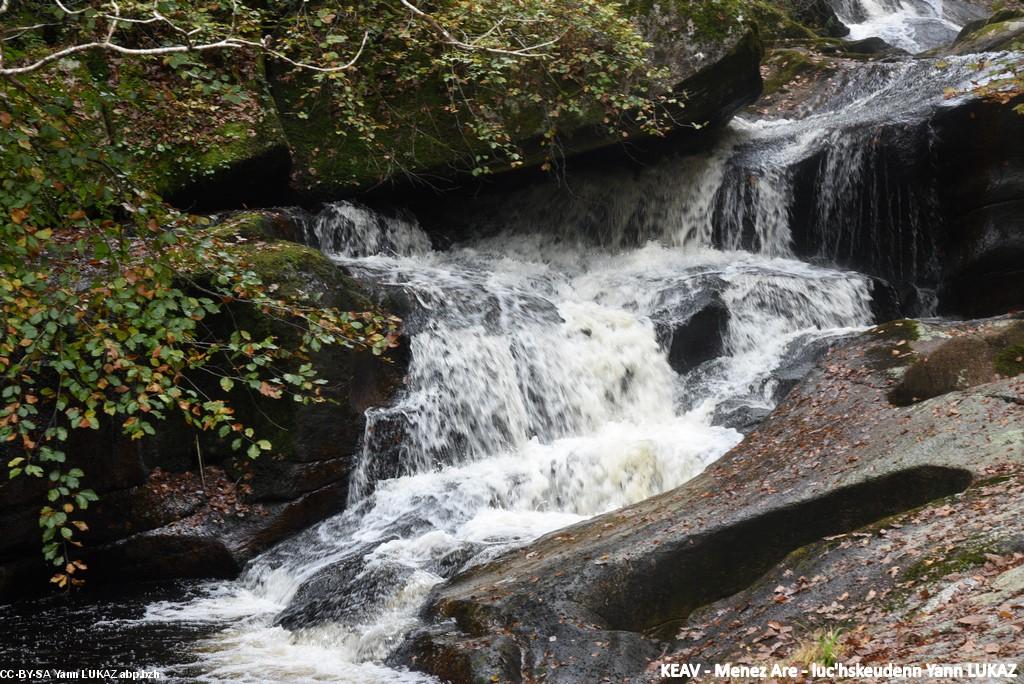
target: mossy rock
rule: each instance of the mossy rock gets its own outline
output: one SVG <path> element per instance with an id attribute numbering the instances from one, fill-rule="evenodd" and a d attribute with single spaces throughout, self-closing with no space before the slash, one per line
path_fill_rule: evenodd
<path id="1" fill-rule="evenodd" d="M 140 184 L 182 208 L 209 210 L 244 205 L 260 205 L 269 194 L 286 191 L 290 166 L 287 141 L 265 79 L 263 62 L 258 59 L 220 84 L 220 95 L 200 92 L 195 83 L 162 66 L 149 62 L 93 53 L 81 59 L 71 86 L 112 92 L 113 96 L 101 106 L 103 130 L 93 132 L 98 148 L 111 143 L 127 153 L 126 171 Z"/>
<path id="2" fill-rule="evenodd" d="M 1000 10 L 988 18 L 969 23 L 961 30 L 950 52 L 958 55 L 1013 49 L 1024 45 L 1024 9 L 1015 8 Z"/>
<path id="3" fill-rule="evenodd" d="M 820 56 L 815 55 L 804 49 L 779 49 L 771 51 L 765 61 L 767 72 L 764 82 L 764 94 L 768 95 L 782 90 L 795 79 L 800 76 L 807 75 L 829 74 L 836 71 L 836 66 Z"/>
<path id="4" fill-rule="evenodd" d="M 941 556 L 923 559 L 911 565 L 901 573 L 901 580 L 918 582 L 922 581 L 933 582 L 954 573 L 960 573 L 984 565 L 987 561 L 986 554 L 994 551 L 981 546 L 973 547 L 969 545 L 954 550 Z"/>
<path id="5" fill-rule="evenodd" d="M 954 391 L 960 391 L 996 380 L 1000 376 L 1012 376 L 1024 371 L 1024 321 L 1017 321 L 1010 325 L 952 338 L 939 346 L 932 352 L 919 358 L 909 367 L 899 383 L 889 394 L 889 400 L 898 405 L 906 405 Z"/>
<path id="6" fill-rule="evenodd" d="M 288 215 L 280 211 L 252 211 L 236 213 L 208 229 L 211 234 L 227 243 L 232 251 L 241 256 L 245 264 L 269 285 L 275 285 L 281 294 L 296 296 L 309 302 L 331 300 L 329 305 L 348 310 L 373 309 L 373 303 L 344 271 L 321 252 L 301 243 L 300 229 Z"/>
<path id="7" fill-rule="evenodd" d="M 995 365 L 997 372 L 1007 377 L 1012 377 L 1024 373 L 1024 345 L 1018 344 L 1007 348 L 997 355 L 995 361 Z"/>
<path id="8" fill-rule="evenodd" d="M 910 341 L 915 341 L 921 338 L 921 325 L 918 321 L 911 319 L 900 319 L 878 325 L 868 330 L 867 334 L 875 339 L 886 340 L 897 340 L 904 339 Z"/>

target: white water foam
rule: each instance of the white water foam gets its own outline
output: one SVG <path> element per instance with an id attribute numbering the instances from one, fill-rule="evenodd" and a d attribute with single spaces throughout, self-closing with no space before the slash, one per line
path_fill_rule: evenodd
<path id="1" fill-rule="evenodd" d="M 422 675 L 383 667 L 384 659 L 411 628 L 428 591 L 455 568 L 488 560 L 502 551 L 588 517 L 645 499 L 689 480 L 742 438 L 735 430 L 710 424 L 719 403 L 739 397 L 763 403 L 769 372 L 778 365 L 789 343 L 803 335 L 832 335 L 869 322 L 869 285 L 865 277 L 819 268 L 787 258 L 652 241 L 634 249 L 579 248 L 542 233 L 498 235 L 443 252 L 357 256 L 368 248 L 349 239 L 331 240 L 323 215 L 351 217 L 358 207 L 335 205 L 317 219 L 322 244 L 345 245 L 335 259 L 380 289 L 405 294 L 414 307 L 409 376 L 404 394 L 394 406 L 373 411 L 348 510 L 259 557 L 239 582 L 210 586 L 207 596 L 187 603 L 150 605 L 147 620 L 218 622 L 227 626 L 196 649 L 197 663 L 170 673 L 202 681 L 261 681 L 422 682 Z M 707 366 L 696 397 L 669 365 L 656 331 L 657 312 L 684 305 L 692 295 L 710 286 L 731 311 L 725 358 Z M 325 619 L 303 620 L 303 592 L 339 567 L 351 568 L 329 582 L 323 594 L 357 596 Z M 387 426 L 397 427 L 401 448 L 389 451 L 376 436 Z M 274 622 L 291 606 L 300 621 L 290 630 Z M 387 234 L 415 229 L 407 220 Z M 365 239 L 379 246 L 383 241 L 371 234 Z"/>
<path id="2" fill-rule="evenodd" d="M 310 224 L 309 239 L 374 287 L 406 300 L 412 359 L 406 387 L 395 405 L 372 410 L 347 510 L 259 557 L 237 582 L 210 584 L 198 600 L 149 605 L 146 620 L 224 625 L 195 648 L 196 661 L 167 671 L 189 681 L 385 683 L 432 681 L 423 675 L 385 666 L 386 658 L 417 623 L 419 611 L 431 588 L 452 573 L 554 530 L 654 495 L 689 480 L 742 438 L 735 430 L 711 424 L 718 408 L 737 402 L 768 408 L 773 401 L 771 372 L 797 344 L 854 330 L 870 321 L 870 281 L 862 275 L 804 264 L 790 256 L 788 165 L 839 133 L 816 120 L 738 123 L 714 153 L 652 169 L 616 185 L 615 202 L 590 218 L 575 215 L 610 186 L 584 183 L 576 205 L 545 214 L 526 204 L 492 235 L 437 253 L 411 217 L 387 218 L 346 202 L 330 206 Z M 724 355 L 681 376 L 671 369 L 658 329 L 692 314 L 692 304 L 710 298 L 729 309 Z M 906 113 L 900 82 L 922 87 L 918 65 L 885 65 L 862 74 L 869 85 L 836 93 L 829 106 L 845 126 Z M 835 189 L 857 177 L 835 157 Z M 562 220 L 569 215 L 599 228 L 587 241 L 578 223 Z M 756 189 L 722 193 L 740 169 L 739 181 Z M 729 221 L 711 219 L 723 202 L 733 214 Z M 327 601 L 327 612 L 317 613 L 309 599 Z"/>

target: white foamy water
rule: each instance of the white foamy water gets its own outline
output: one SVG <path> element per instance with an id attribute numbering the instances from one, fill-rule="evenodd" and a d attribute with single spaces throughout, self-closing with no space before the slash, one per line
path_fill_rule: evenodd
<path id="1" fill-rule="evenodd" d="M 894 47 L 915 53 L 951 43 L 965 24 L 969 21 L 987 15 L 982 8 L 960 0 L 831 0 L 831 4 L 839 19 L 851 29 L 846 40 L 857 40 L 878 36 Z"/>
<path id="2" fill-rule="evenodd" d="M 392 406 L 372 409 L 347 511 L 260 556 L 238 582 L 210 586 L 206 596 L 187 602 L 150 605 L 147 620 L 212 622 L 226 626 L 196 647 L 197 663 L 171 673 L 201 681 L 260 681 L 418 682 L 423 675 L 387 668 L 382 663 L 411 628 L 430 589 L 451 574 L 546 533 L 681 485 L 742 439 L 737 431 L 711 424 L 721 402 L 741 400 L 753 406 L 771 405 L 771 374 L 793 342 L 835 334 L 869 322 L 869 283 L 863 276 L 815 267 L 774 253 L 786 251 L 783 235 L 762 255 L 676 242 L 671 236 L 698 227 L 673 226 L 663 238 L 625 249 L 567 243 L 541 232 L 505 233 L 435 252 L 411 219 L 361 218 L 368 210 L 345 204 L 331 206 L 312 221 L 320 242 L 339 262 L 380 291 L 406 297 L 412 357 L 406 387 Z M 725 357 L 702 365 L 687 381 L 671 368 L 658 329 L 685 315 L 689 301 L 709 293 L 731 312 L 724 335 Z M 346 237 L 340 240 L 329 229 L 333 220 Z M 369 245 L 386 253 L 365 256 Z"/>
<path id="3" fill-rule="evenodd" d="M 816 153 L 819 192 L 813 228 L 822 232 L 820 259 L 838 258 L 860 228 L 841 224 L 852 208 L 843 197 L 877 203 L 862 177 L 871 170 L 873 125 L 912 119 L 939 100 L 946 77 L 927 62 L 864 66 L 850 83 L 838 83 L 815 115 L 792 121 L 735 122 L 714 151 L 617 177 L 578 178 L 568 199 L 533 190 L 513 196 L 482 236 L 437 252 L 411 216 L 382 216 L 348 202 L 331 205 L 305 223 L 307 238 L 377 291 L 403 303 L 412 360 L 405 386 L 392 405 L 369 410 L 364 445 L 353 474 L 348 510 L 261 555 L 236 582 L 210 584 L 198 599 L 150 604 L 146 621 L 218 624 L 221 630 L 195 645 L 196 662 L 167 670 L 188 681 L 389 683 L 432 681 L 423 675 L 386 666 L 389 655 L 415 626 L 429 590 L 452 574 L 552 531 L 683 484 L 741 440 L 740 433 L 721 424 L 735 409 L 768 410 L 777 399 L 773 370 L 817 341 L 870 323 L 871 281 L 863 275 L 804 263 L 793 258 L 792 216 L 798 167 Z M 670 366 L 668 343 L 695 314 L 710 307 L 726 310 L 721 354 L 679 374 Z"/>

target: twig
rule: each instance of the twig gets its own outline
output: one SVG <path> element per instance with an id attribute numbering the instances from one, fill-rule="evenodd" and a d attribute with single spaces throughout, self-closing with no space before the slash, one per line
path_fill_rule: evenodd
<path id="1" fill-rule="evenodd" d="M 195 434 L 195 443 L 197 454 L 200 474 L 202 486 L 205 492 L 207 487 L 205 477 L 204 467 L 202 454 L 199 441 L 198 433 Z"/>
<path id="2" fill-rule="evenodd" d="M 470 43 L 460 40 L 454 36 L 439 22 L 431 15 L 423 11 L 407 0 L 400 0 L 401 4 L 407 8 L 415 15 L 424 21 L 448 43 L 465 50 L 476 51 L 482 51 L 497 54 L 536 58 L 548 57 L 547 53 L 539 53 L 536 51 L 560 41 L 564 34 L 545 42 L 514 50 L 477 45 L 475 41 Z M 496 26 L 483 35 L 485 36 L 494 30 Z"/>

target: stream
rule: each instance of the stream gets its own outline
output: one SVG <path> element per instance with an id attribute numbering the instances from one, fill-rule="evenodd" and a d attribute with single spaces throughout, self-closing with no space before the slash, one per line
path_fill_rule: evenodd
<path id="1" fill-rule="evenodd" d="M 768 412 L 784 394 L 793 365 L 813 361 L 831 340 L 873 324 L 874 278 L 833 266 L 860 238 L 866 215 L 890 206 L 871 181 L 879 127 L 915 127 L 944 105 L 943 88 L 977 79 L 978 56 L 865 62 L 837 76 L 804 113 L 788 119 L 737 117 L 708 153 L 664 159 L 641 171 L 582 173 L 559 188 L 541 186 L 518 191 L 475 221 L 473 236 L 441 249 L 410 214 L 385 215 L 346 201 L 327 204 L 315 213 L 295 211 L 308 240 L 376 293 L 403 303 L 411 359 L 406 385 L 391 405 L 370 410 L 346 510 L 263 554 L 235 581 L 186 582 L 67 601 L 49 599 L 0 608 L 9 642 L 0 647 L 4 661 L 53 660 L 55 665 L 155 667 L 179 682 L 434 682 L 424 675 L 388 665 L 388 657 L 415 626 L 429 590 L 455 573 L 561 528 L 684 484 L 744 438 L 741 431 Z M 842 1 L 836 10 L 855 38 L 878 36 L 912 53 L 951 41 L 964 19 L 938 2 Z M 916 314 L 932 315 L 930 245 L 912 243 L 933 199 L 926 191 L 900 195 L 905 225 L 869 257 L 881 270 L 921 283 Z M 809 158 L 814 160 L 814 214 L 815 253 L 796 255 L 790 221 Z M 675 351 L 677 335 L 715 337 L 721 346 L 707 359 Z M 706 311 L 712 323 L 688 327 Z"/>

